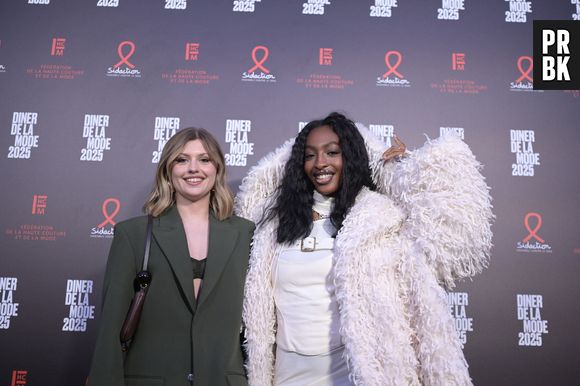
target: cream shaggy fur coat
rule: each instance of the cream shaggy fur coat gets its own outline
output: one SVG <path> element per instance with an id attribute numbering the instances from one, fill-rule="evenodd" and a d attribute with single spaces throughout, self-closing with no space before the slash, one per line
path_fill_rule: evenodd
<path id="1" fill-rule="evenodd" d="M 492 235 L 490 225 L 493 217 L 489 189 L 479 171 L 480 166 L 466 144 L 454 137 L 443 137 L 428 142 L 399 162 L 384 164 L 380 158 L 386 147 L 360 124 L 359 129 L 365 140 L 378 193 L 362 189 L 336 237 L 334 256 L 335 285 L 341 324 L 340 331 L 351 378 L 356 385 L 388 386 L 417 385 L 472 385 L 467 367 L 446 301 L 444 288 L 451 289 L 457 280 L 473 276 L 487 266 Z M 270 386 L 273 382 L 276 324 L 275 308 L 270 270 L 280 248 L 276 241 L 276 221 L 271 221 L 256 228 L 245 290 L 244 319 L 247 330 L 248 374 L 250 386 Z M 258 223 L 267 207 L 274 199 L 294 140 L 290 140 L 260 161 L 242 182 L 236 202 L 237 214 Z"/>

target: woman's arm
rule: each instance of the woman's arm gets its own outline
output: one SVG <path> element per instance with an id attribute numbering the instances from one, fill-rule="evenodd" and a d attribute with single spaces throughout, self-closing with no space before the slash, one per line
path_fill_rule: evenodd
<path id="1" fill-rule="evenodd" d="M 386 144 L 361 123 L 355 123 L 365 142 L 369 160 L 369 165 L 371 169 L 373 179 L 379 192 L 391 196 L 391 191 L 390 186 L 394 172 L 400 162 L 395 162 L 396 156 L 405 155 L 406 157 L 409 153 L 405 148 L 401 151 L 396 149 L 398 146 L 387 148 Z"/>
<path id="2" fill-rule="evenodd" d="M 381 180 L 383 190 L 388 191 L 393 198 L 402 205 L 408 215 L 402 233 L 411 239 L 425 256 L 429 265 L 434 271 L 439 282 L 447 288 L 453 288 L 457 279 L 470 277 L 482 271 L 487 266 L 492 241 L 491 223 L 494 217 L 492 213 L 491 197 L 485 179 L 480 172 L 481 166 L 467 145 L 455 136 L 448 136 L 429 141 L 393 167 L 387 181 Z"/>
<path id="3" fill-rule="evenodd" d="M 93 356 L 92 364 L 88 382 L 88 386 L 125 386 L 123 360 L 119 338 L 120 330 L 124 320 L 134 292 L 132 283 L 136 272 L 136 266 L 135 253 L 122 224 L 118 224 L 115 228 L 115 235 L 110 249 L 104 281 L 102 310 L 100 320 L 100 326 Z"/>
<path id="4" fill-rule="evenodd" d="M 470 277 L 480 272 L 487 266 L 492 239 L 491 224 L 494 217 L 492 213 L 491 197 L 485 179 L 480 172 L 481 166 L 467 145 L 456 136 L 444 136 L 434 140 L 430 140 L 422 147 L 412 152 L 406 152 L 399 162 L 384 160 L 386 146 L 362 124 L 357 124 L 359 131 L 365 140 L 374 181 L 379 191 L 389 196 L 405 209 L 408 215 L 403 232 L 416 242 L 426 256 L 428 264 L 436 273 L 437 281 L 448 288 L 453 288 L 458 279 Z"/>

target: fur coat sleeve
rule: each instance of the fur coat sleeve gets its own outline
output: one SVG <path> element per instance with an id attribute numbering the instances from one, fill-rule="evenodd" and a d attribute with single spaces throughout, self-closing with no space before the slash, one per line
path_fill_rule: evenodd
<path id="1" fill-rule="evenodd" d="M 402 232 L 415 241 L 436 275 L 438 283 L 451 290 L 459 279 L 469 278 L 479 273 L 487 266 L 492 242 L 491 223 L 493 219 L 491 197 L 485 179 L 480 172 L 481 166 L 467 145 L 456 136 L 445 136 L 432 140 L 428 140 L 424 146 L 410 153 L 400 162 L 383 162 L 381 157 L 385 147 L 363 125 L 357 125 L 367 144 L 373 177 L 380 191 L 395 200 L 408 214 Z"/>
<path id="2" fill-rule="evenodd" d="M 283 176 L 285 165 L 289 158 L 294 141 L 294 139 L 290 139 L 281 146 L 261 159 L 258 164 L 251 169 L 248 174 L 243 180 L 235 199 L 235 211 L 237 215 L 252 221 L 258 223 L 269 204 L 279 185 Z"/>

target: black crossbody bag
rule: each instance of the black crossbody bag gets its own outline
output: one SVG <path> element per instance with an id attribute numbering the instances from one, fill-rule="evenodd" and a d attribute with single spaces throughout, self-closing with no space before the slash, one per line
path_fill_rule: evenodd
<path id="1" fill-rule="evenodd" d="M 135 293 L 130 305 L 124 322 L 120 332 L 120 338 L 121 348 L 123 352 L 127 352 L 133 339 L 138 326 L 146 296 L 152 278 L 151 274 L 147 269 L 150 251 L 152 228 L 152 216 L 148 215 L 148 220 L 145 247 L 142 268 L 137 274 L 133 282 Z"/>

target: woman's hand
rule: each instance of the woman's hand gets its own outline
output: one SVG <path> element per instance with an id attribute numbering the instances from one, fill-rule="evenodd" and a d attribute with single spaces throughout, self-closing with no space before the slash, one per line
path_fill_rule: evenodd
<path id="1" fill-rule="evenodd" d="M 382 158 L 386 163 L 394 159 L 397 160 L 402 157 L 403 157 L 406 151 L 406 146 L 395 134 L 394 139 L 395 144 L 389 148 L 383 153 Z"/>

